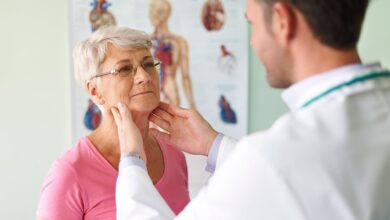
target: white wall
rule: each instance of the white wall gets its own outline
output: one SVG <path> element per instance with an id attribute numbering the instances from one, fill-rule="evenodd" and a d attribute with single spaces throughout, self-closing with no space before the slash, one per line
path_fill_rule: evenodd
<path id="1" fill-rule="evenodd" d="M 69 67 L 67 13 L 67 1 L 50 0 L 30 1 L 1 0 L 0 15 L 0 179 L 0 219 L 12 219 L 19 220 L 34 219 L 39 195 L 40 185 L 52 161 L 70 145 L 70 110 Z"/>
<path id="2" fill-rule="evenodd" d="M 39 195 L 40 185 L 54 159 L 72 145 L 70 127 L 70 85 L 69 66 L 67 0 L 42 0 L 38 1 L 24 0 L 1 0 L 0 15 L 0 160 L 0 219 L 26 220 L 34 218 Z M 365 25 L 361 42 L 359 49 L 365 61 L 381 60 L 386 66 L 390 66 L 390 28 L 388 27 L 390 4 L 390 0 L 373 0 Z M 250 104 L 250 131 L 267 128 L 273 120 L 286 110 L 279 98 L 279 92 L 269 89 L 264 80 L 264 71 L 252 53 L 251 71 Z"/>

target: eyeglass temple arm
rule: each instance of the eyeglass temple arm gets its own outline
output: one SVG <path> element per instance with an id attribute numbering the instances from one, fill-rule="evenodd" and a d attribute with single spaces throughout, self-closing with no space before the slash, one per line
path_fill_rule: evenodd
<path id="1" fill-rule="evenodd" d="M 118 72 L 119 71 L 115 69 L 110 71 L 109 72 L 98 74 L 90 78 L 91 79 L 104 76 L 107 75 L 113 74 L 117 74 Z"/>

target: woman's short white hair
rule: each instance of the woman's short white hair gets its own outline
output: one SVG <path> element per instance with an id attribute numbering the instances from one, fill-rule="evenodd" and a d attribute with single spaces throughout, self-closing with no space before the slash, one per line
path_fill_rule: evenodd
<path id="1" fill-rule="evenodd" d="M 89 80 L 98 73 L 98 68 L 105 58 L 107 50 L 107 45 L 110 43 L 117 47 L 132 49 L 150 49 L 152 45 L 150 36 L 144 32 L 126 27 L 110 26 L 100 28 L 89 38 L 83 41 L 76 46 L 73 51 L 73 55 L 74 71 L 76 80 L 85 88 L 88 80 Z"/>

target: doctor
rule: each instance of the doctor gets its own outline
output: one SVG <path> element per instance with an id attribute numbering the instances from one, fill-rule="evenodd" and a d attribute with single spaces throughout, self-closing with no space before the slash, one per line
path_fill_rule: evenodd
<path id="1" fill-rule="evenodd" d="M 207 169 L 214 173 L 208 184 L 179 215 L 175 216 L 153 186 L 145 168 L 145 158 L 139 158 L 143 153 L 141 137 L 126 106 L 122 104 L 112 110 L 118 127 L 122 153 L 116 194 L 118 219 L 179 219 L 188 220 L 195 219 L 208 220 L 225 219 L 310 220 L 362 220 L 370 219 L 381 220 L 390 219 L 390 73 L 378 64 L 362 64 L 356 48 L 368 0 L 247 0 L 247 17 L 253 28 L 251 44 L 267 70 L 267 78 L 270 85 L 277 88 L 287 88 L 283 94 L 283 98 L 291 111 L 279 118 L 269 130 L 256 133 L 237 142 L 216 132 L 197 112 L 163 104 L 155 110 L 150 120 L 167 130 L 169 135 L 153 130 L 154 135 L 164 138 L 177 146 L 185 146 L 182 150 L 190 153 L 208 156 Z"/>

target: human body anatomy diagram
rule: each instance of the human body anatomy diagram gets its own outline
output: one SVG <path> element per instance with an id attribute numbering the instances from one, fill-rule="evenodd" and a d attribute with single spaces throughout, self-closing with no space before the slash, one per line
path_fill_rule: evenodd
<path id="1" fill-rule="evenodd" d="M 181 103 L 178 89 L 177 74 L 180 70 L 183 88 L 183 89 L 190 108 L 195 108 L 189 66 L 189 50 L 187 41 L 182 37 L 171 32 L 168 26 L 168 20 L 172 9 L 168 0 L 150 0 L 149 11 L 149 18 L 154 28 L 154 32 L 152 33 L 153 45 L 153 50 L 154 56 L 162 62 L 160 73 L 161 87 L 161 97 L 162 101 L 168 102 L 179 106 Z"/>

